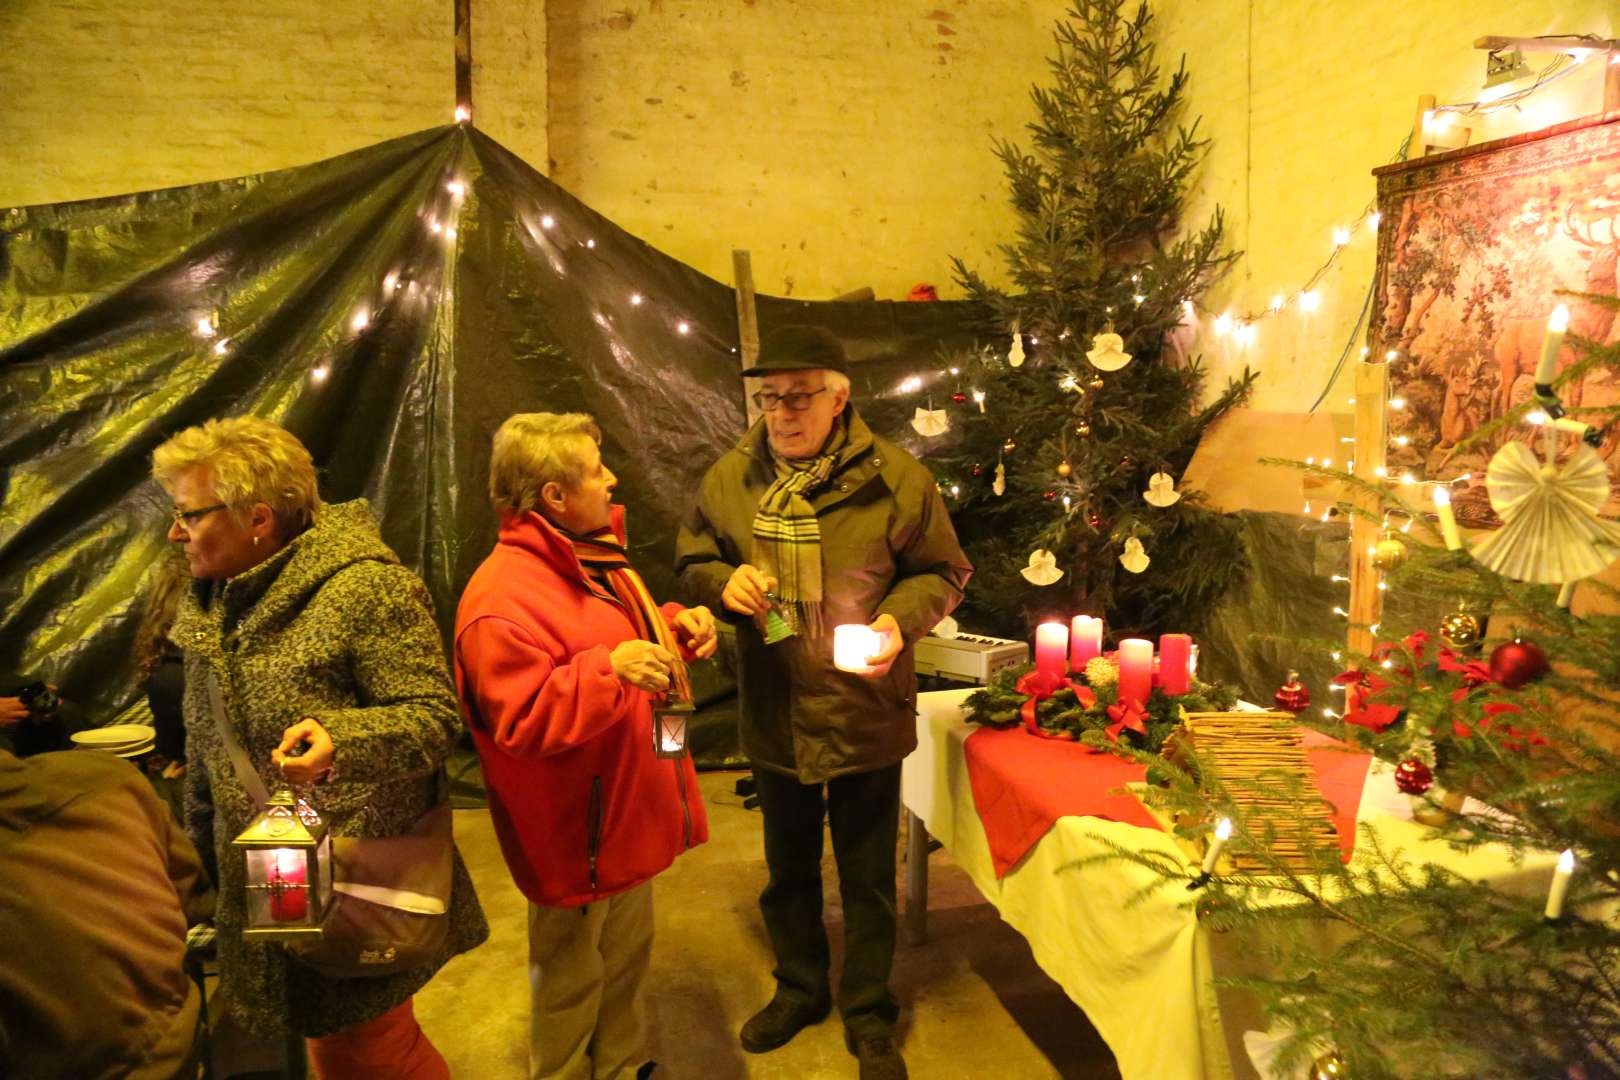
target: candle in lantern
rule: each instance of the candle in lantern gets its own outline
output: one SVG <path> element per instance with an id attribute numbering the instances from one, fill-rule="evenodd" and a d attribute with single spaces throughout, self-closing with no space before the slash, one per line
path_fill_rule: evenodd
<path id="1" fill-rule="evenodd" d="M 1080 614 L 1072 620 L 1069 647 L 1069 669 L 1083 672 L 1087 663 L 1101 655 L 1101 643 L 1103 627 L 1102 619 Z"/>
<path id="2" fill-rule="evenodd" d="M 834 627 L 834 664 L 840 670 L 859 673 L 869 669 L 868 659 L 882 650 L 882 635 L 863 624 L 844 624 Z"/>
<path id="3" fill-rule="evenodd" d="M 1567 305 L 1559 304 L 1548 318 L 1539 362 L 1534 379 L 1537 388 L 1550 386 L 1557 374 L 1557 364 L 1564 336 L 1568 326 L 1570 314 Z"/>
<path id="4" fill-rule="evenodd" d="M 1203 860 L 1201 867 L 1201 875 L 1207 876 L 1213 874 L 1218 860 L 1224 848 L 1232 833 L 1232 824 L 1229 818 L 1222 818 L 1218 823 Z"/>
<path id="5" fill-rule="evenodd" d="M 1165 633 L 1159 639 L 1159 677 L 1160 686 L 1166 694 L 1177 695 L 1186 694 L 1190 688 L 1192 639 L 1190 635 L 1179 633 Z"/>
<path id="6" fill-rule="evenodd" d="M 1045 622 L 1037 626 L 1035 640 L 1036 666 L 1038 672 L 1062 678 L 1067 673 L 1069 628 L 1061 622 Z"/>
<path id="7" fill-rule="evenodd" d="M 299 852 L 288 849 L 274 849 L 269 860 L 269 913 L 273 921 L 283 923 L 304 921 L 308 910 L 307 879 L 303 856 Z"/>
<path id="8" fill-rule="evenodd" d="M 1556 921 L 1562 917 L 1563 907 L 1569 888 L 1575 865 L 1575 857 L 1572 850 L 1566 849 L 1559 858 L 1552 881 L 1544 912 L 1545 920 Z"/>
<path id="9" fill-rule="evenodd" d="M 1133 701 L 1145 706 L 1149 698 L 1152 685 L 1154 654 L 1153 643 L 1147 639 L 1129 638 L 1119 642 L 1118 655 L 1119 676 L 1118 681 L 1118 698 L 1121 703 Z"/>
<path id="10" fill-rule="evenodd" d="M 1441 485 L 1432 488 L 1432 495 L 1445 545 L 1448 550 L 1459 550 L 1462 546 L 1462 541 L 1452 507 L 1449 487 Z"/>

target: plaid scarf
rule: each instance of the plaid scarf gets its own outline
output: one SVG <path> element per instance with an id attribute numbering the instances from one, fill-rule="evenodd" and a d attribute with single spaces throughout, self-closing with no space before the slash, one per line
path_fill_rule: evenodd
<path id="1" fill-rule="evenodd" d="M 624 608 L 639 638 L 659 644 L 674 657 L 669 688 L 656 700 L 687 704 L 692 701 L 689 675 L 672 632 L 642 579 L 630 564 L 626 550 L 609 529 L 590 537 L 580 536 L 559 528 L 559 532 L 572 542 L 575 554 L 590 577 Z"/>
<path id="2" fill-rule="evenodd" d="M 813 638 L 822 635 L 821 602 L 823 597 L 820 528 L 808 497 L 827 483 L 837 462 L 838 455 L 847 443 L 847 433 L 840 419 L 820 456 L 802 461 L 775 457 L 777 478 L 760 499 L 752 527 L 754 540 L 753 563 L 766 575 L 777 579 L 776 596 L 780 602 L 781 614 L 795 630 Z"/>

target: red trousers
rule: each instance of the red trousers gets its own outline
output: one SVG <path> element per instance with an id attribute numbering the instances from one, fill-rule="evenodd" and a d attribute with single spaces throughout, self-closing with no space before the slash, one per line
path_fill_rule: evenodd
<path id="1" fill-rule="evenodd" d="M 316 1080 L 450 1080 L 451 1075 L 446 1063 L 415 1020 L 411 999 L 374 1019 L 329 1036 L 306 1039 Z"/>

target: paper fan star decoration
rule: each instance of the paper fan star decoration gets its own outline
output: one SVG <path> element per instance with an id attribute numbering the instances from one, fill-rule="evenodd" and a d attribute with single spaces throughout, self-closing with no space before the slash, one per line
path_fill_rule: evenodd
<path id="1" fill-rule="evenodd" d="M 1086 354 L 1091 364 L 1099 370 L 1107 372 L 1117 371 L 1131 362 L 1133 356 L 1124 350 L 1123 337 L 1109 329 L 1093 337 L 1092 348 Z"/>
<path id="2" fill-rule="evenodd" d="M 1511 441 L 1493 456 L 1487 470 L 1487 490 L 1492 507 L 1503 520 L 1503 527 L 1472 548 L 1473 556 L 1485 566 L 1514 580 L 1539 583 L 1558 583 L 1593 576 L 1620 556 L 1620 526 L 1597 517 L 1610 492 L 1605 463 L 1590 446 L 1579 445 L 1561 470 L 1555 464 L 1543 464 L 1527 444 Z"/>
<path id="3" fill-rule="evenodd" d="M 1008 354 L 1008 362 L 1011 367 L 1017 368 L 1023 364 L 1025 357 L 1019 325 L 1015 323 L 1012 329 L 1012 338 Z"/>
<path id="4" fill-rule="evenodd" d="M 1167 473 L 1160 471 L 1150 477 L 1148 490 L 1143 492 L 1144 500 L 1155 507 L 1164 508 L 1173 504 L 1181 498 L 1180 493 L 1175 490 L 1173 478 Z"/>
<path id="5" fill-rule="evenodd" d="M 1002 496 L 1005 494 L 1006 486 L 1006 472 L 1004 464 L 998 463 L 996 467 L 992 488 L 995 495 Z"/>
<path id="6" fill-rule="evenodd" d="M 936 624 L 930 632 L 934 636 L 949 639 L 955 639 L 959 633 L 959 623 L 951 616 L 947 615 Z"/>
<path id="7" fill-rule="evenodd" d="M 934 437 L 945 433 L 949 426 L 949 417 L 945 410 L 916 407 L 911 425 L 918 433 L 926 437 Z"/>
<path id="8" fill-rule="evenodd" d="M 1139 574 L 1145 571 L 1151 562 L 1139 538 L 1131 537 L 1126 540 L 1123 553 L 1119 558 L 1120 562 L 1129 572 Z"/>
<path id="9" fill-rule="evenodd" d="M 1053 553 L 1046 549 L 1038 549 L 1030 554 L 1028 565 L 1019 572 L 1028 581 L 1038 586 L 1050 586 L 1062 578 L 1064 572 L 1056 569 L 1056 559 Z"/>

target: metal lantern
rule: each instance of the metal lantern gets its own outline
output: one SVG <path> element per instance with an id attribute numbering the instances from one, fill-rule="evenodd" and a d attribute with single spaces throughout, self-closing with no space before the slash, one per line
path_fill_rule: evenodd
<path id="1" fill-rule="evenodd" d="M 331 844 L 325 821 L 305 800 L 295 799 L 288 788 L 280 788 L 271 796 L 264 808 L 232 843 L 243 854 L 245 870 L 245 938 L 263 940 L 290 940 L 319 935 L 331 900 Z"/>
<path id="2" fill-rule="evenodd" d="M 695 709 L 690 701 L 669 703 L 655 707 L 653 727 L 654 753 L 657 758 L 677 759 L 686 755 L 687 748 L 688 722 Z"/>

